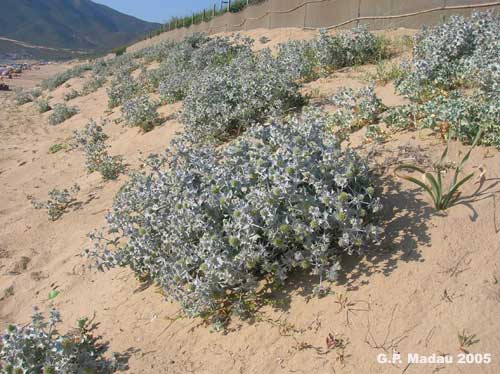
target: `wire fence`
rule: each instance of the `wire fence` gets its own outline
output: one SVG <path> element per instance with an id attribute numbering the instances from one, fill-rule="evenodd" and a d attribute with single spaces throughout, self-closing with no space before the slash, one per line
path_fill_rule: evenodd
<path id="1" fill-rule="evenodd" d="M 269 0 L 255 5 L 251 5 L 236 13 L 227 12 L 204 22 L 165 32 L 162 38 L 181 38 L 193 32 L 203 32 L 211 34 L 223 31 L 236 31 L 260 28 L 297 27 L 307 30 L 332 29 L 340 28 L 354 23 L 358 24 L 369 24 L 371 29 L 379 28 L 402 27 L 417 28 L 424 24 L 434 24 L 440 21 L 447 15 L 455 13 L 466 13 L 472 10 L 488 8 L 498 10 L 500 6 L 500 1 L 462 0 L 401 0 L 397 2 L 390 0 Z M 294 6 L 284 9 L 288 5 L 294 2 Z"/>

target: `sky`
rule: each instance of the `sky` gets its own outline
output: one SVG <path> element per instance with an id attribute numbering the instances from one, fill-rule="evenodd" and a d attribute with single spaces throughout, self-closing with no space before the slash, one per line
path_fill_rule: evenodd
<path id="1" fill-rule="evenodd" d="M 215 3 L 219 8 L 220 4 L 220 0 L 92 0 L 92 1 L 106 5 L 119 11 L 136 17 L 144 20 L 156 22 L 164 22 L 168 20 L 173 16 L 183 16 L 191 14 L 194 11 L 198 11 L 203 9 L 212 7 Z"/>

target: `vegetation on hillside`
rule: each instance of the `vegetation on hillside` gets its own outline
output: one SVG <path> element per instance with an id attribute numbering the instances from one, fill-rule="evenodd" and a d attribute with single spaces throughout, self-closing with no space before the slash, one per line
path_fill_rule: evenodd
<path id="1" fill-rule="evenodd" d="M 346 67 L 379 62 L 390 55 L 386 40 L 360 27 L 330 35 L 324 31 L 311 41 L 290 41 L 279 46 L 276 55 L 268 49 L 253 52 L 253 40 L 240 37 L 209 37 L 196 33 L 177 43 L 169 41 L 135 52 L 77 67 L 46 82 L 44 87 L 53 88 L 88 71 L 108 82 L 108 108 L 120 108 L 124 124 L 150 131 L 163 122 L 156 108 L 162 104 L 185 101 L 180 117 L 185 129 L 165 155 L 151 155 L 140 170 L 131 173 L 129 181 L 118 192 L 108 218 L 109 232 L 91 234 L 96 246 L 87 252 L 101 269 L 128 265 L 140 278 L 156 282 L 168 298 L 178 301 L 187 315 L 205 317 L 221 328 L 232 313 L 245 317 L 255 309 L 259 283 L 266 282 L 271 286 L 286 283 L 290 273 L 297 269 L 305 270 L 318 279 L 317 295 L 326 295 L 325 281 L 334 281 L 341 270 L 344 255 L 362 254 L 376 244 L 383 229 L 377 226 L 377 213 L 380 209 L 379 195 L 366 161 L 350 148 L 340 146 L 352 131 L 366 127 L 375 135 L 378 124 L 384 121 L 397 129 L 428 127 L 449 138 L 454 136 L 467 143 L 500 145 L 498 56 L 500 52 L 500 40 L 496 31 L 500 25 L 500 18 L 490 13 L 476 13 L 471 18 L 453 17 L 438 27 L 423 30 L 415 36 L 412 60 L 401 65 L 393 75 L 396 89 L 410 99 L 411 103 L 389 109 L 382 105 L 372 85 L 356 90 L 341 87 L 327 102 L 335 107 L 331 114 L 326 114 L 308 106 L 308 97 L 299 93 L 302 84 Z M 82 134 L 77 134 L 86 152 L 88 171 L 99 170 L 95 160 L 106 154 L 105 133 L 92 121 Z M 440 209 L 447 209 L 459 197 L 460 189 L 470 178 L 468 173 L 464 182 L 457 176 L 455 186 L 440 195 L 445 204 L 438 204 Z M 467 155 L 456 170 L 458 176 L 467 160 Z M 160 101 L 151 100 L 150 95 L 157 93 Z M 157 61 L 155 69 L 143 67 Z M 405 170 L 422 170 L 406 165 Z"/>

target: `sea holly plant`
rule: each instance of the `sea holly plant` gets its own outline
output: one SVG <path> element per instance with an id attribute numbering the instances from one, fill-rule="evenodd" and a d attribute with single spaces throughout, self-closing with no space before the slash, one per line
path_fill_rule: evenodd
<path id="1" fill-rule="evenodd" d="M 35 209 L 46 209 L 50 220 L 54 221 L 60 218 L 76 201 L 75 195 L 79 192 L 80 188 L 78 184 L 76 184 L 69 189 L 60 190 L 56 188 L 52 189 L 48 194 L 49 198 L 47 201 L 41 202 L 33 199 L 31 200 L 32 204 Z"/>
<path id="2" fill-rule="evenodd" d="M 239 55 L 227 64 L 208 68 L 193 81 L 184 102 L 184 108 L 181 117 L 186 126 L 186 130 L 194 142 L 205 141 L 221 142 L 242 133 L 246 128 L 270 118 L 279 116 L 291 110 L 301 107 L 305 101 L 298 91 L 298 86 L 291 75 L 278 63 L 269 50 L 265 49 L 255 54 L 250 51 Z"/>
<path id="3" fill-rule="evenodd" d="M 85 161 L 87 173 L 100 172 L 104 179 L 105 180 L 115 180 L 119 175 L 125 171 L 125 167 L 121 156 L 110 156 L 107 151 L 108 147 L 106 143 L 108 137 L 103 130 L 103 124 L 99 125 L 93 120 L 90 121 L 82 132 L 74 131 L 74 139 L 77 146 L 83 147 L 85 154 Z"/>
<path id="4" fill-rule="evenodd" d="M 278 59 L 283 66 L 297 79 L 307 81 L 315 79 L 322 75 L 325 75 L 336 69 L 379 61 L 388 56 L 388 51 L 383 39 L 370 32 L 365 27 L 357 27 L 352 29 L 342 31 L 335 35 L 329 34 L 327 30 L 320 30 L 319 37 L 310 41 L 289 41 L 278 46 Z"/>
<path id="5" fill-rule="evenodd" d="M 400 109 L 393 110 L 389 118 L 393 125 L 403 129 L 406 125 L 429 128 L 439 131 L 442 135 L 446 134 L 448 129 L 452 129 L 455 136 L 464 143 L 472 143 L 479 130 L 483 130 L 482 144 L 500 147 L 500 89 L 500 66 L 498 58 L 500 54 L 500 17 L 492 12 L 480 13 L 476 12 L 469 18 L 454 15 L 442 24 L 431 28 L 425 27 L 416 35 L 412 59 L 401 66 L 403 74 L 396 82 L 396 88 L 398 92 L 407 96 L 412 102 Z"/>
<path id="6" fill-rule="evenodd" d="M 78 108 L 73 106 L 74 107 L 69 107 L 62 103 L 60 103 L 55 105 L 51 114 L 48 119 L 49 123 L 49 124 L 54 126 L 64 122 L 65 121 L 78 113 Z"/>
<path id="7" fill-rule="evenodd" d="M 23 105 L 25 104 L 33 101 L 33 98 L 29 91 L 28 91 L 21 89 L 17 89 L 15 95 L 15 101 L 17 105 Z"/>
<path id="8" fill-rule="evenodd" d="M 157 112 L 159 104 L 157 101 L 151 100 L 148 95 L 142 95 L 132 99 L 124 103 L 122 110 L 122 115 L 127 126 L 134 127 L 136 126 L 141 128 L 145 132 L 151 131 L 155 126 L 159 124 L 161 120 Z"/>
<path id="9" fill-rule="evenodd" d="M 96 91 L 104 85 L 107 79 L 103 76 L 96 75 L 94 76 L 93 76 L 85 82 L 83 86 L 81 91 L 82 95 L 87 95 Z"/>
<path id="10" fill-rule="evenodd" d="M 350 149 L 342 150 L 339 140 L 328 134 L 328 122 L 316 112 L 308 112 L 302 117 L 291 117 L 286 120 L 253 127 L 225 147 L 194 146 L 183 138 L 164 156 L 152 156 L 147 160 L 151 170 L 135 174 L 116 196 L 112 210 L 108 216 L 109 234 L 93 233 L 95 247 L 87 252 L 100 269 L 129 265 L 141 278 L 146 277 L 158 283 L 168 298 L 179 301 L 186 315 L 206 317 L 217 323 L 225 321 L 229 313 L 245 315 L 261 280 L 265 279 L 271 284 L 284 284 L 293 269 L 305 269 L 318 278 L 318 288 L 324 289 L 324 280 L 335 280 L 341 269 L 342 254 L 363 253 L 369 246 L 378 241 L 380 231 L 374 222 L 381 205 L 373 187 L 367 165 Z"/>
<path id="11" fill-rule="evenodd" d="M 51 110 L 52 109 L 50 105 L 48 100 L 45 98 L 40 98 L 36 101 L 36 105 L 39 113 L 44 113 Z"/>
<path id="12" fill-rule="evenodd" d="M 118 365 L 114 360 L 107 360 L 103 355 L 105 347 L 93 333 L 92 322 L 87 318 L 79 318 L 75 328 L 63 335 L 58 332 L 57 325 L 61 322 L 60 313 L 55 309 L 50 310 L 48 321 L 36 307 L 32 315 L 31 323 L 23 326 L 17 325 L 9 325 L 1 337 L 0 360 L 0 366 L 5 374 L 31 373 L 36 374 L 64 374 L 111 373 L 115 371 Z"/>
<path id="13" fill-rule="evenodd" d="M 453 137 L 450 133 L 448 136 L 448 142 L 443 152 L 439 161 L 435 166 L 435 175 L 417 166 L 410 164 L 405 164 L 398 166 L 395 170 L 395 174 L 399 177 L 415 184 L 422 188 L 432 199 L 435 209 L 439 211 L 447 209 L 457 202 L 461 195 L 460 188 L 474 176 L 473 172 L 461 178 L 461 174 L 465 164 L 468 160 L 472 151 L 477 144 L 481 136 L 481 130 L 476 136 L 470 148 L 459 162 L 455 165 L 453 176 L 447 188 L 443 184 L 443 177 L 446 172 L 445 162 L 448 152 L 450 139 Z M 402 174 L 402 172 L 415 172 L 422 175 L 422 179 L 416 178 L 408 174 Z"/>
<path id="14" fill-rule="evenodd" d="M 72 78 L 79 77 L 85 72 L 92 69 L 91 65 L 87 64 L 81 64 L 67 70 L 63 72 L 50 77 L 44 80 L 41 85 L 42 89 L 51 91 L 58 87 L 62 85 Z"/>
<path id="15" fill-rule="evenodd" d="M 111 86 L 107 89 L 108 97 L 108 107 L 111 109 L 124 104 L 128 100 L 132 99 L 137 95 L 140 90 L 137 84 L 134 80 L 128 73 L 117 74 L 117 75 L 111 82 Z"/>
<path id="16" fill-rule="evenodd" d="M 70 90 L 64 94 L 64 101 L 69 101 L 79 96 L 81 94 L 77 91 L 78 90 L 72 89 Z"/>
<path id="17" fill-rule="evenodd" d="M 330 120 L 334 130 L 338 127 L 338 131 L 342 133 L 349 133 L 371 124 L 378 122 L 380 114 L 386 109 L 379 98 L 375 94 L 373 86 L 369 86 L 356 90 L 344 87 L 337 92 L 330 101 L 337 109 L 330 115 Z"/>

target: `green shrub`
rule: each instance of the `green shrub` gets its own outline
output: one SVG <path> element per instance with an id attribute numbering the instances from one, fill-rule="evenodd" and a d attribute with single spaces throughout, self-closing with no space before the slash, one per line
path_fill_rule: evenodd
<path id="1" fill-rule="evenodd" d="M 53 154 L 54 154 L 64 149 L 65 149 L 65 145 L 60 143 L 55 143 L 49 147 L 48 153 Z"/>
<path id="2" fill-rule="evenodd" d="M 41 87 L 44 89 L 53 90 L 67 82 L 69 79 L 81 76 L 85 71 L 91 70 L 91 66 L 87 64 L 81 64 L 83 65 L 78 65 L 63 72 L 50 77 L 42 81 Z"/>
<path id="3" fill-rule="evenodd" d="M 23 105 L 25 104 L 33 101 L 33 98 L 29 92 L 22 89 L 17 89 L 15 95 L 15 101 L 17 105 Z"/>
<path id="4" fill-rule="evenodd" d="M 120 56 L 124 54 L 127 50 L 127 46 L 122 46 L 117 48 L 116 48 L 112 51 L 115 55 L 116 56 Z"/>
<path id="5" fill-rule="evenodd" d="M 65 93 L 64 96 L 64 101 L 69 101 L 79 96 L 80 94 L 77 90 L 73 89 L 72 89 L 71 90 Z"/>
<path id="6" fill-rule="evenodd" d="M 39 112 L 40 113 L 44 113 L 51 110 L 52 109 L 50 105 L 49 106 L 49 101 L 45 98 L 39 98 L 41 99 L 37 100 L 36 105 Z"/>
<path id="7" fill-rule="evenodd" d="M 74 107 L 68 107 L 64 104 L 56 104 L 53 109 L 52 113 L 49 117 L 49 124 L 52 125 L 56 125 L 61 123 L 65 121 L 78 113 L 78 108 Z"/>

